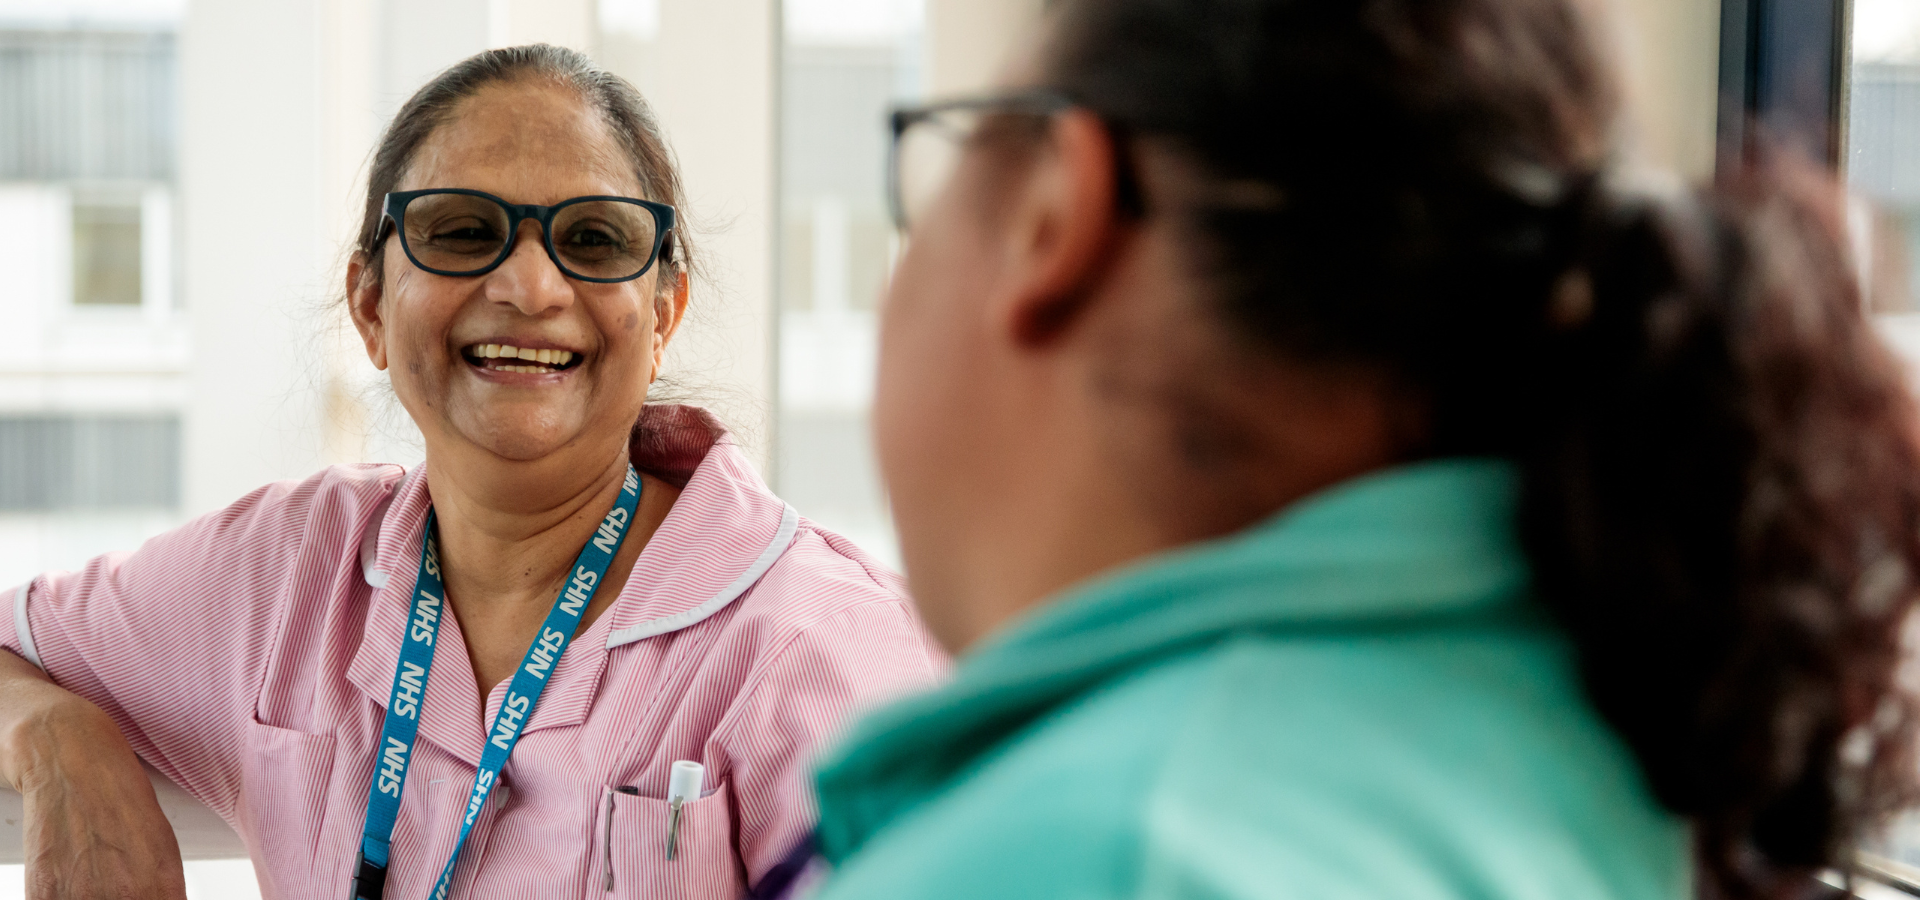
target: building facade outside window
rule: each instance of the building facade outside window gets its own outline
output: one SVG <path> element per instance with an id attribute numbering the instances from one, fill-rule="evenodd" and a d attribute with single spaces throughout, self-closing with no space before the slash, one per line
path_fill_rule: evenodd
<path id="1" fill-rule="evenodd" d="M 10 273 L 8 289 L 0 292 L 0 314 L 8 324 L 9 352 L 0 356 L 0 582 L 14 584 L 46 569 L 72 567 L 108 547 L 127 548 L 180 521 L 181 412 L 189 354 L 185 315 L 177 301 L 173 205 L 176 177 L 176 18 L 165 11 L 121 18 L 54 16 L 17 16 L 0 21 L 0 270 Z"/>
<path id="2" fill-rule="evenodd" d="M 1908 265 L 1920 260 L 1920 3 L 1913 0 L 1853 0 L 1851 44 L 1853 53 L 1849 65 L 1847 147 L 1845 158 L 1849 182 L 1855 190 L 1878 206 L 1888 223 L 1899 229 Z M 1910 310 L 1920 307 L 1911 297 L 1905 307 Z"/>

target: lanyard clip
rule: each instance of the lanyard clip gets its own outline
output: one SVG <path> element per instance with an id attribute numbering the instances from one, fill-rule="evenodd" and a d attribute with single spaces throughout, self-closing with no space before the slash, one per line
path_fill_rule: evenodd
<path id="1" fill-rule="evenodd" d="M 355 874 L 353 878 L 350 900 L 383 900 L 384 888 L 387 872 L 386 867 L 374 864 L 366 858 L 363 850 L 357 857 Z"/>

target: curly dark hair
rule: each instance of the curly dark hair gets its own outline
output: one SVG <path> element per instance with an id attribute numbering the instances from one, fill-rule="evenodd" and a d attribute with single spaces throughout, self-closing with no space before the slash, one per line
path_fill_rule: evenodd
<path id="1" fill-rule="evenodd" d="M 1775 159 L 1701 189 L 1635 187 L 1615 162 L 1616 82 L 1573 0 L 1063 0 L 1043 64 L 1047 84 L 1100 114 L 1117 132 L 1166 145 L 1221 189 L 1165 214 L 1185 216 L 1197 274 L 1232 330 L 1285 359 L 1374 366 L 1419 399 L 1429 421 L 1412 455 L 1492 454 L 1516 460 L 1524 475 L 1522 527 L 1540 598 L 1574 641 L 1590 700 L 1630 745 L 1658 800 L 1693 824 L 1703 896 L 1765 899 L 1803 894 L 1819 869 L 1850 865 L 1850 849 L 1915 796 L 1915 700 L 1897 683 L 1902 631 L 1920 588 L 1920 426 L 1898 362 L 1874 335 L 1847 248 L 1838 187 L 1816 168 Z"/>

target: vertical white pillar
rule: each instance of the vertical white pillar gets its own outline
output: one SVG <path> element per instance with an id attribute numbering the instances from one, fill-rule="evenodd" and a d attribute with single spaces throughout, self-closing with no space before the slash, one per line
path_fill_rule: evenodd
<path id="1" fill-rule="evenodd" d="M 822 314 L 845 313 L 850 306 L 851 288 L 851 222 L 845 199 L 838 195 L 824 194 L 814 199 L 811 218 L 812 258 L 812 275 L 811 294 L 813 311 Z"/>
<path id="2" fill-rule="evenodd" d="M 313 385 L 325 297 L 328 240 L 322 178 L 320 0 L 197 0 L 189 5 L 180 40 L 180 190 L 185 302 L 191 322 L 193 354 L 184 420 L 184 508 L 190 515 L 214 509 L 269 481 L 312 471 L 321 464 L 322 407 Z"/>
<path id="3" fill-rule="evenodd" d="M 322 278 L 324 318 L 317 337 L 323 348 L 317 359 L 323 431 L 320 452 L 326 463 L 372 461 L 415 462 L 419 452 L 412 446 L 397 454 L 390 448 L 368 446 L 377 378 L 345 310 L 345 272 L 364 207 L 368 164 L 381 122 L 376 88 L 382 68 L 379 56 L 380 0 L 324 0 L 320 37 L 322 89 L 318 99 L 323 141 L 320 154 L 323 245 L 331 250 Z"/>
<path id="4" fill-rule="evenodd" d="M 674 345 L 667 373 L 684 383 L 695 401 L 711 408 L 732 426 L 764 472 L 772 439 L 773 381 L 773 290 L 775 241 L 777 84 L 780 36 L 777 0 L 661 0 L 659 32 L 649 47 L 651 80 L 632 77 L 654 106 L 677 157 L 686 188 L 684 219 L 704 267 L 704 279 L 695 280 L 690 318 Z"/>
<path id="5" fill-rule="evenodd" d="M 173 194 L 167 187 L 154 186 L 143 190 L 141 205 L 141 301 L 143 317 L 152 325 L 163 326 L 172 319 L 175 305 L 174 288 L 175 284 L 173 234 Z"/>
<path id="6" fill-rule="evenodd" d="M 1718 104 L 1720 0 L 1618 0 L 1601 6 L 1619 14 L 1615 31 L 1629 108 L 1627 119 L 1635 149 L 1648 163 L 1677 172 L 1692 182 L 1711 178 L 1715 159 Z"/>

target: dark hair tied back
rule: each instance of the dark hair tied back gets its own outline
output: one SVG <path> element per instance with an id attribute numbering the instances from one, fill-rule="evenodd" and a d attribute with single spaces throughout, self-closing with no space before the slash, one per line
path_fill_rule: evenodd
<path id="1" fill-rule="evenodd" d="M 1847 252 L 1837 188 L 1819 170 L 1776 159 L 1705 190 L 1633 186 L 1610 165 L 1617 91 L 1571 0 L 1065 0 L 1046 64 L 1048 82 L 1144 141 L 1158 141 L 1223 188 L 1258 183 L 1277 203 L 1170 203 L 1155 197 L 1155 213 L 1186 218 L 1198 274 L 1234 330 L 1291 359 L 1375 366 L 1421 400 L 1430 421 L 1416 455 L 1485 454 L 1515 459 L 1523 473 L 1522 529 L 1541 600 L 1573 639 L 1591 701 L 1631 746 L 1657 798 L 1693 823 L 1703 895 L 1738 898 L 1800 896 L 1818 869 L 1847 863 L 1849 849 L 1915 795 L 1913 698 L 1896 682 L 1903 624 L 1914 607 L 1920 566 L 1920 432 L 1900 367 L 1874 335 Z"/>

